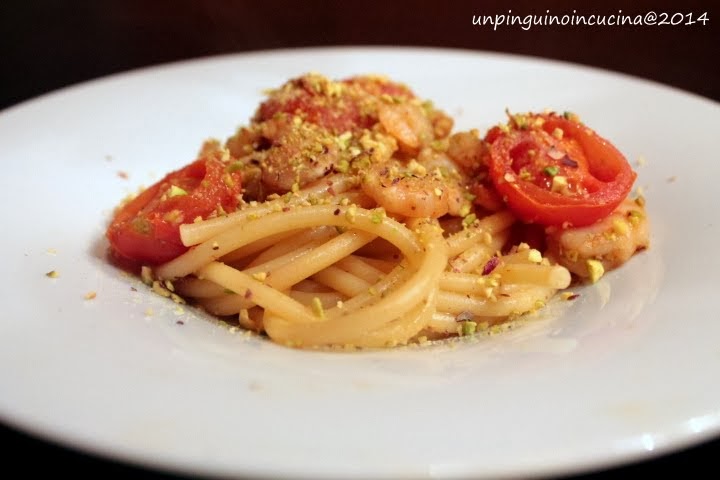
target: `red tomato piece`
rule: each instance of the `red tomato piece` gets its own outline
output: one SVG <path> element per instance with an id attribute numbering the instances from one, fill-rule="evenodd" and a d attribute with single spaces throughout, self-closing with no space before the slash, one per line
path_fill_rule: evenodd
<path id="1" fill-rule="evenodd" d="M 143 265 L 157 265 L 170 260 L 185 252 L 188 248 L 181 243 L 179 228 L 181 224 L 193 222 L 197 217 L 206 218 L 214 212 L 221 210 L 229 213 L 236 210 L 241 191 L 241 172 L 232 172 L 227 163 L 211 154 L 197 160 L 181 169 L 170 173 L 119 209 L 106 232 L 113 254 L 121 260 Z"/>
<path id="2" fill-rule="evenodd" d="M 630 192 L 636 176 L 626 159 L 612 144 L 578 121 L 572 120 L 553 114 L 514 116 L 508 130 L 492 128 L 485 137 L 490 146 L 487 160 L 490 177 L 494 186 L 512 212 L 525 222 L 546 225 L 563 225 L 582 226 L 591 224 L 609 215 Z"/>
<path id="3" fill-rule="evenodd" d="M 359 127 L 366 128 L 368 123 L 363 121 L 359 105 L 345 94 L 331 94 L 328 90 L 328 80 L 312 75 L 307 75 L 290 81 L 282 87 L 271 94 L 269 98 L 261 104 L 256 113 L 255 120 L 261 122 L 269 119 L 279 113 L 301 116 L 305 121 L 318 125 L 338 134 L 355 129 Z"/>
<path id="4" fill-rule="evenodd" d="M 378 122 L 377 116 L 367 110 L 368 97 L 379 97 L 383 95 L 407 99 L 414 98 L 413 93 L 405 86 L 379 77 L 369 76 L 352 77 L 340 82 L 332 82 L 316 75 L 309 74 L 290 81 L 272 93 L 267 100 L 262 103 L 256 112 L 255 121 L 260 122 L 267 120 L 279 113 L 301 116 L 304 120 L 327 129 L 336 134 L 359 129 L 368 129 Z M 348 87 L 340 89 L 340 85 Z"/>

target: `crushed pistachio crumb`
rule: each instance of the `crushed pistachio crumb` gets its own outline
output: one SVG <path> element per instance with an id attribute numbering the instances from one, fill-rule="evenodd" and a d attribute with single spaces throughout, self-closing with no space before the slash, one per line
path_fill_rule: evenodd
<path id="1" fill-rule="evenodd" d="M 473 321 L 465 321 L 463 322 L 462 323 L 462 333 L 461 331 L 462 336 L 468 336 L 472 335 L 476 332 L 477 328 L 477 322 Z"/>
<path id="2" fill-rule="evenodd" d="M 168 298 L 171 296 L 171 292 L 164 287 L 161 283 L 161 282 L 156 280 L 152 282 L 152 290 L 157 294 L 164 297 Z"/>
<path id="3" fill-rule="evenodd" d="M 227 168 L 228 173 L 234 173 L 234 172 L 242 170 L 244 166 L 242 162 L 238 161 L 231 163 Z"/>
<path id="4" fill-rule="evenodd" d="M 57 278 L 59 277 L 59 273 L 55 270 L 48 271 L 45 275 L 50 278 Z"/>
<path id="5" fill-rule="evenodd" d="M 463 218 L 462 223 L 464 228 L 470 227 L 477 219 L 477 217 L 475 213 L 470 213 Z"/>
<path id="6" fill-rule="evenodd" d="M 579 117 L 578 115 L 574 113 L 569 111 L 565 111 L 564 113 L 563 111 L 563 117 L 568 120 L 575 122 L 577 122 L 579 121 Z"/>
<path id="7" fill-rule="evenodd" d="M 624 236 L 629 234 L 630 230 L 629 225 L 622 219 L 617 218 L 613 220 L 613 230 L 616 234 Z"/>
<path id="8" fill-rule="evenodd" d="M 351 223 L 355 223 L 355 219 L 357 214 L 357 207 L 354 203 L 348 207 L 348 208 L 345 213 L 345 218 Z"/>
<path id="9" fill-rule="evenodd" d="M 188 194 L 188 192 L 182 188 L 172 184 L 168 192 L 168 197 L 172 198 L 173 197 L 179 196 L 183 196 Z"/>
<path id="10" fill-rule="evenodd" d="M 532 262 L 533 263 L 540 263 L 542 260 L 542 255 L 540 251 L 536 249 L 530 249 L 528 252 L 528 261 Z"/>
<path id="11" fill-rule="evenodd" d="M 344 159 L 343 159 L 338 162 L 334 169 L 340 173 L 346 173 L 349 171 L 350 165 L 348 161 Z"/>
<path id="12" fill-rule="evenodd" d="M 556 176 L 559 172 L 559 167 L 552 165 L 554 166 L 547 166 L 543 169 L 543 173 L 544 173 L 548 176 L 552 177 Z"/>
<path id="13" fill-rule="evenodd" d="M 589 275 L 590 281 L 595 284 L 604 274 L 605 272 L 602 262 L 593 259 L 589 259 L 586 263 Z"/>
<path id="14" fill-rule="evenodd" d="M 530 126 L 529 120 L 527 116 L 522 114 L 516 114 L 511 117 L 518 128 L 523 130 L 529 128 Z"/>
<path id="15" fill-rule="evenodd" d="M 380 224 L 386 216 L 384 209 L 376 209 L 371 215 L 371 222 L 374 224 Z"/>
<path id="16" fill-rule="evenodd" d="M 222 176 L 222 180 L 225 185 L 229 187 L 233 187 L 235 183 L 235 182 L 230 174 L 231 173 L 227 173 Z"/>
<path id="17" fill-rule="evenodd" d="M 184 299 L 175 293 L 170 293 L 170 298 L 173 299 L 171 300 L 177 304 L 185 304 L 186 302 Z"/>
<path id="18" fill-rule="evenodd" d="M 449 146 L 449 142 L 445 139 L 438 139 L 431 142 L 430 145 L 431 148 L 436 151 L 443 152 L 447 151 L 447 150 Z"/>
<path id="19" fill-rule="evenodd" d="M 555 175 L 552 179 L 551 191 L 555 192 L 559 192 L 561 193 L 565 191 L 568 186 L 567 177 L 559 175 Z"/>
<path id="20" fill-rule="evenodd" d="M 263 271 L 261 272 L 257 272 L 252 274 L 252 277 L 256 280 L 262 282 L 264 282 L 267 278 L 267 272 Z"/>
<path id="21" fill-rule="evenodd" d="M 640 222 L 643 217 L 642 213 L 636 210 L 632 210 L 627 213 L 627 214 L 629 222 L 634 226 L 637 226 Z"/>
<path id="22" fill-rule="evenodd" d="M 418 163 L 416 159 L 413 159 L 408 162 L 407 168 L 410 173 L 420 176 L 427 176 L 427 169 L 423 164 Z"/>

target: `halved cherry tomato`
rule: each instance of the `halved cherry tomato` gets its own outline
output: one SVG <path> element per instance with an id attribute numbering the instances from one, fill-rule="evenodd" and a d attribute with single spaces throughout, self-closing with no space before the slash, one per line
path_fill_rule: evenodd
<path id="1" fill-rule="evenodd" d="M 212 213 L 221 210 L 230 213 L 237 208 L 241 187 L 241 179 L 240 172 L 231 172 L 227 162 L 222 161 L 219 156 L 211 153 L 176 171 L 169 174 L 126 204 L 117 212 L 106 233 L 113 253 L 122 260 L 144 265 L 154 265 L 166 262 L 185 252 L 188 248 L 181 243 L 179 228 L 181 224 L 193 222 L 197 217 L 205 218 Z"/>
<path id="2" fill-rule="evenodd" d="M 525 222 L 546 225 L 563 225 L 582 226 L 591 224 L 605 217 L 614 210 L 629 193 L 637 176 L 625 158 L 612 144 L 578 121 L 554 114 L 532 114 L 512 116 L 508 129 L 493 127 L 484 138 L 489 145 L 488 166 L 492 183 L 512 212 Z"/>

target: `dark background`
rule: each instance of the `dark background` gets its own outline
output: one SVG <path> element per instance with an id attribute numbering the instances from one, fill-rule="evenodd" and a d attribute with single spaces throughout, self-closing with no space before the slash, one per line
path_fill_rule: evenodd
<path id="1" fill-rule="evenodd" d="M 545 57 L 596 66 L 648 78 L 720 100 L 719 45 L 719 9 L 710 1 L 659 1 L 635 0 L 596 2 L 538 0 L 506 1 L 382 1 L 378 2 L 298 0 L 285 2 L 274 0 L 246 1 L 132 0 L 80 1 L 0 1 L 0 57 L 3 63 L 0 78 L 0 109 L 58 87 L 146 65 L 214 54 L 276 48 L 333 45 L 424 45 L 505 52 Z M 706 25 L 627 26 L 533 27 L 527 32 L 518 26 L 497 28 L 472 26 L 472 15 L 507 13 L 508 9 L 520 15 L 566 14 L 576 10 L 578 14 L 642 14 L 652 12 L 708 14 Z"/>
<path id="2" fill-rule="evenodd" d="M 386 1 L 379 2 L 298 0 L 294 1 L 152 1 L 16 1 L 0 0 L 0 109 L 62 87 L 117 72 L 160 63 L 215 54 L 292 47 L 338 45 L 402 45 L 448 47 L 529 55 L 590 65 L 649 79 L 720 101 L 719 38 L 720 9 L 710 1 L 667 1 L 627 0 L 623 2 L 537 1 Z M 4 427 L 1 431 L 3 468 L 19 467 L 24 475 L 40 474 L 48 467 L 54 474 L 67 473 L 79 476 L 118 474 L 135 478 L 177 478 L 80 454 Z M 705 25 L 553 27 L 534 26 L 527 32 L 517 26 L 497 28 L 472 26 L 472 15 L 507 14 L 508 10 L 520 15 L 568 14 L 603 15 L 622 13 L 634 16 L 651 11 L 700 15 L 707 12 Z M 720 457 L 720 440 L 655 459 L 577 478 L 594 479 L 661 474 L 675 469 L 691 477 L 713 476 L 717 469 L 715 459 Z M 28 462 L 20 458 L 26 452 L 35 458 Z"/>

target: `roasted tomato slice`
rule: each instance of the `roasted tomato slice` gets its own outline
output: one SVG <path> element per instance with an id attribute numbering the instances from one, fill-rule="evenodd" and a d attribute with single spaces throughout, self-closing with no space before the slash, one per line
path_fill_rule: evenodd
<path id="1" fill-rule="evenodd" d="M 494 187 L 512 212 L 525 222 L 546 225 L 582 226 L 591 224 L 607 216 L 627 197 L 637 176 L 623 155 L 611 143 L 571 116 L 552 114 L 537 114 L 513 115 L 508 125 L 501 128 L 496 126 L 488 132 L 485 139 L 489 146 L 487 160 L 490 178 Z"/>
<path id="2" fill-rule="evenodd" d="M 112 252 L 118 259 L 132 264 L 153 265 L 164 263 L 184 253 L 188 248 L 182 244 L 179 231 L 180 224 L 192 222 L 199 217 L 204 219 L 217 212 L 233 212 L 237 207 L 241 190 L 241 177 L 239 172 L 233 172 L 229 162 L 223 161 L 220 154 L 210 153 L 179 170 L 172 172 L 120 208 L 116 213 L 106 233 Z"/>

